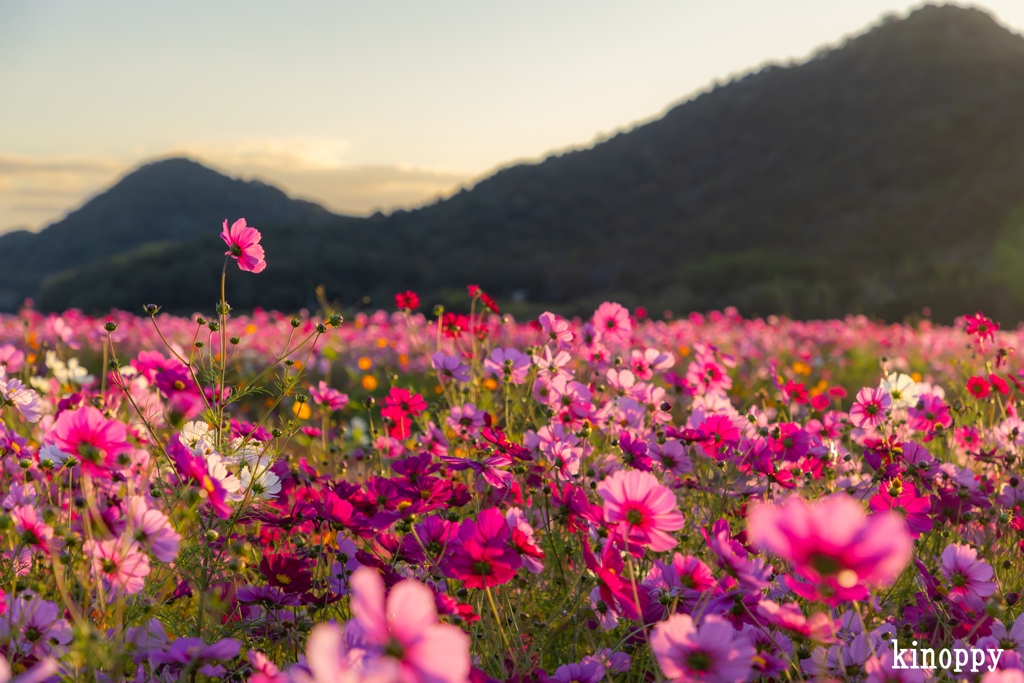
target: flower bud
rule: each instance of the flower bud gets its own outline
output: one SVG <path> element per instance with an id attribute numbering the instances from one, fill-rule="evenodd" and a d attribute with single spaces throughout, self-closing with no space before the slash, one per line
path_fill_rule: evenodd
<path id="1" fill-rule="evenodd" d="M 112 332 L 117 329 L 117 325 L 113 321 L 109 321 L 105 323 L 104 328 L 107 332 Z"/>

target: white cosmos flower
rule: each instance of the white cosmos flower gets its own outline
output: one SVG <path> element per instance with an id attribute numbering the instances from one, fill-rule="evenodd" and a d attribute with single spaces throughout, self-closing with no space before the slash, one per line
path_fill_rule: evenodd
<path id="1" fill-rule="evenodd" d="M 900 373 L 893 375 L 889 375 L 881 381 L 880 387 L 889 393 L 892 398 L 894 408 L 908 408 L 916 404 L 921 392 L 916 382 L 907 374 Z"/>
<path id="2" fill-rule="evenodd" d="M 251 495 L 255 498 L 268 499 L 277 496 L 281 489 L 281 482 L 277 475 L 267 468 L 263 468 L 252 485 Z M 241 490 L 242 496 L 249 488 L 250 484 L 253 480 L 253 476 L 252 472 L 247 466 L 240 470 L 239 476 L 241 484 Z"/>
<path id="3" fill-rule="evenodd" d="M 208 438 L 210 431 L 210 427 L 207 423 L 200 421 L 193 421 L 187 423 L 181 428 L 180 439 L 190 447 L 195 448 L 201 440 L 212 447 L 212 443 L 210 438 Z"/>
<path id="4" fill-rule="evenodd" d="M 265 449 L 261 443 L 252 439 L 246 440 L 241 437 L 233 439 L 232 446 L 234 453 L 234 461 L 240 464 L 247 464 L 251 466 L 259 462 L 260 465 L 265 467 L 268 463 L 268 457 L 265 453 Z"/>
<path id="5" fill-rule="evenodd" d="M 229 471 L 220 455 L 212 451 L 206 458 L 208 471 L 211 477 L 219 481 L 222 485 L 227 493 L 230 500 L 241 500 L 242 486 L 239 478 Z"/>
<path id="6" fill-rule="evenodd" d="M 45 362 L 55 378 L 62 384 L 74 383 L 84 387 L 90 385 L 95 381 L 95 377 L 89 374 L 85 368 L 81 366 L 77 358 L 71 358 L 66 363 L 60 359 L 54 351 L 47 351 Z"/>

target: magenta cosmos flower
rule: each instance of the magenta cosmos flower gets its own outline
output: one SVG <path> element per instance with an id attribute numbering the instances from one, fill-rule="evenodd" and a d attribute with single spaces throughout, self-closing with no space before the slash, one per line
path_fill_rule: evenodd
<path id="1" fill-rule="evenodd" d="M 469 637 L 456 626 L 439 623 L 433 591 L 417 581 L 404 579 L 395 586 L 385 600 L 384 583 L 376 570 L 362 567 L 353 574 L 351 581 L 353 592 L 352 608 L 356 626 L 369 647 L 363 663 L 364 671 L 371 678 L 375 669 L 381 667 L 386 671 L 398 664 L 398 676 L 394 679 L 409 683 L 465 683 L 470 672 Z"/>
<path id="2" fill-rule="evenodd" d="M 867 596 L 870 588 L 891 582 L 908 563 L 912 550 L 912 541 L 902 519 L 890 513 L 879 513 L 868 517 L 860 504 L 847 494 L 836 494 L 809 504 L 797 495 L 791 496 L 781 505 L 762 505 L 749 512 L 747 523 L 748 538 L 752 545 L 772 553 L 792 563 L 796 574 L 811 584 L 787 581 L 796 594 L 811 600 L 819 599 L 833 605 L 842 600 L 860 600 Z"/>
<path id="3" fill-rule="evenodd" d="M 677 501 L 671 490 L 659 483 L 656 477 L 646 471 L 618 471 L 598 484 L 597 492 L 605 501 L 604 509 L 605 519 L 622 540 L 632 545 L 646 546 L 657 552 L 673 549 L 677 544 L 677 540 L 667 532 L 679 530 L 684 526 L 684 518 L 677 508 Z"/>
<path id="4" fill-rule="evenodd" d="M 127 442 L 127 433 L 124 423 L 106 419 L 99 410 L 91 406 L 76 410 L 62 412 L 55 422 L 50 435 L 57 447 L 64 453 L 77 456 L 81 459 L 82 473 L 99 478 L 111 478 L 110 470 L 119 466 L 117 456 L 132 450 L 131 444 Z"/>
<path id="5" fill-rule="evenodd" d="M 866 429 L 872 429 L 882 424 L 887 418 L 886 412 L 892 407 L 892 398 L 888 391 L 879 387 L 875 388 L 865 387 L 859 391 L 849 413 L 851 422 L 858 427 Z"/>
<path id="6" fill-rule="evenodd" d="M 953 544 L 946 547 L 942 553 L 940 569 L 943 575 L 951 584 L 949 595 L 950 599 L 973 611 L 981 611 L 985 606 L 985 599 L 996 591 L 996 583 L 990 580 L 993 576 L 993 569 L 989 564 L 979 559 L 976 551 L 967 545 Z"/>
<path id="7" fill-rule="evenodd" d="M 332 388 L 324 381 L 320 381 L 318 385 L 310 387 L 310 393 L 315 402 L 319 405 L 325 406 L 327 410 L 334 411 L 343 409 L 350 401 L 349 396 Z"/>
<path id="8" fill-rule="evenodd" d="M 728 621 L 717 615 L 708 615 L 699 629 L 689 615 L 676 614 L 657 626 L 651 635 L 650 644 L 661 670 L 668 679 L 675 682 L 728 683 L 738 683 L 747 679 L 750 673 L 755 650 L 748 638 L 737 633 Z"/>
<path id="9" fill-rule="evenodd" d="M 224 221 L 221 236 L 228 248 L 224 255 L 235 258 L 241 270 L 256 273 L 262 272 L 266 266 L 263 247 L 258 244 L 262 236 L 259 231 L 251 227 L 247 226 L 244 218 L 240 218 L 228 228 L 228 220 Z"/>

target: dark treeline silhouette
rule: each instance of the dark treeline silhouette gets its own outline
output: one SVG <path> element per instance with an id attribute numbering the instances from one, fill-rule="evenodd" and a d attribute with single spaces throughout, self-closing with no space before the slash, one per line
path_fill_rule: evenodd
<path id="1" fill-rule="evenodd" d="M 1024 314 L 1024 42 L 980 10 L 927 6 L 902 20 L 891 19 L 797 66 L 764 68 L 671 108 L 663 117 L 587 149 L 505 169 L 450 198 L 420 209 L 364 218 L 333 216 L 316 206 L 287 199 L 273 188 L 227 179 L 186 160 L 173 160 L 144 167 L 64 221 L 40 233 L 0 237 L 0 263 L 9 307 L 23 295 L 37 295 L 41 308 L 131 309 L 151 301 L 180 312 L 212 309 L 224 251 L 216 235 L 221 219 L 242 216 L 263 232 L 269 268 L 259 276 L 232 272 L 232 304 L 237 308 L 260 306 L 291 310 L 314 303 L 314 289 L 322 282 L 330 299 L 348 303 L 369 295 L 382 304 L 397 290 L 417 289 L 425 301 L 462 301 L 465 284 L 478 284 L 500 299 L 526 301 L 512 309 L 526 314 L 547 307 L 568 314 L 586 312 L 605 298 L 679 312 L 736 306 L 745 314 L 783 313 L 799 317 L 833 317 L 856 311 L 895 320 L 929 306 L 940 321 L 980 308 L 1011 325 Z M 159 180 L 172 170 L 178 183 Z"/>

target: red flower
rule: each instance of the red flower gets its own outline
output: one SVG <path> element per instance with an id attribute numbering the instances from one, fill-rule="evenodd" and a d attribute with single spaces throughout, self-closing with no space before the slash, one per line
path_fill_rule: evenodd
<path id="1" fill-rule="evenodd" d="M 839 386 L 833 386 L 828 389 L 827 392 L 830 397 L 836 399 L 841 399 L 847 397 L 847 392 L 843 387 Z"/>
<path id="2" fill-rule="evenodd" d="M 812 408 L 820 412 L 825 411 L 829 406 L 831 402 L 829 397 L 824 394 L 819 394 L 810 399 L 810 403 Z"/>
<path id="3" fill-rule="evenodd" d="M 395 296 L 396 307 L 400 310 L 407 310 L 411 311 L 419 307 L 420 301 L 417 293 L 411 291 L 407 291 L 403 293 L 397 293 Z"/>
<path id="4" fill-rule="evenodd" d="M 806 404 L 809 399 L 808 391 L 803 383 L 798 384 L 791 380 L 787 382 L 784 388 L 785 394 L 788 395 L 791 400 L 799 404 Z"/>
<path id="5" fill-rule="evenodd" d="M 977 341 L 983 343 L 985 339 L 994 340 L 995 332 L 1000 328 L 999 324 L 986 317 L 979 311 L 974 316 L 965 316 L 966 332 L 971 335 L 975 336 Z"/>
<path id="6" fill-rule="evenodd" d="M 990 385 L 984 378 L 977 376 L 973 376 L 967 382 L 967 389 L 969 393 L 977 399 L 981 399 L 987 397 L 990 392 Z"/>
<path id="7" fill-rule="evenodd" d="M 418 394 L 413 395 L 409 390 L 397 387 L 393 387 L 385 399 L 386 407 L 399 410 L 402 414 L 414 417 L 426 410 L 427 404 L 422 395 Z"/>
<path id="8" fill-rule="evenodd" d="M 442 315 L 441 324 L 442 330 L 447 338 L 457 338 L 469 327 L 468 318 L 464 315 L 451 313 L 446 313 Z"/>
<path id="9" fill-rule="evenodd" d="M 1010 393 L 1010 389 L 1008 383 L 997 375 L 993 374 L 990 374 L 988 379 L 993 389 L 1004 395 L 1008 395 Z"/>
<path id="10" fill-rule="evenodd" d="M 487 294 L 476 285 L 468 285 L 468 291 L 470 298 L 480 298 L 483 304 L 496 314 L 501 312 L 500 311 L 494 299 Z"/>
<path id="11" fill-rule="evenodd" d="M 279 587 L 287 593 L 304 593 L 312 587 L 312 577 L 309 571 L 307 562 L 296 557 L 282 555 L 266 554 L 260 563 L 259 568 L 269 585 Z"/>

